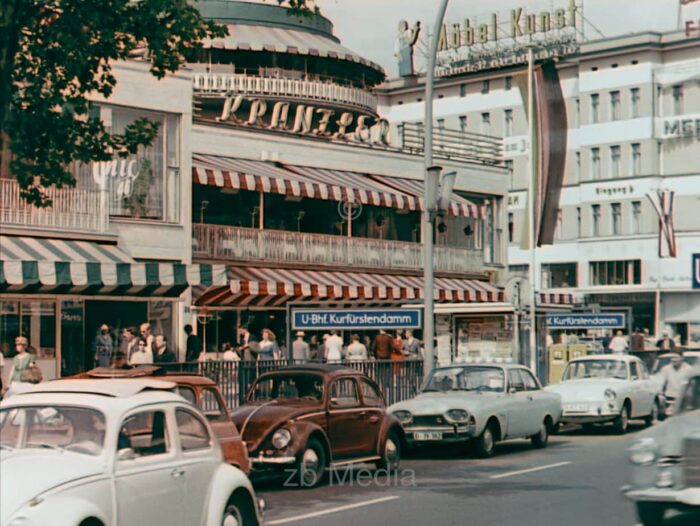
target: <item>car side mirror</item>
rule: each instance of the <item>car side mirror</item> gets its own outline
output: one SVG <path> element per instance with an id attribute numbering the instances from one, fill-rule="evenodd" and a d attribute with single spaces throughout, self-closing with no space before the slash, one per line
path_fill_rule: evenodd
<path id="1" fill-rule="evenodd" d="M 136 457 L 134 450 L 131 448 L 124 448 L 119 450 L 118 451 L 116 457 L 117 461 L 125 461 L 134 460 Z"/>

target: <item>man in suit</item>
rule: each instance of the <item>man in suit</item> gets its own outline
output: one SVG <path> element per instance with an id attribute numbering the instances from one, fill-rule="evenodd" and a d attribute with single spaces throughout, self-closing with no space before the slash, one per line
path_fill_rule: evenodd
<path id="1" fill-rule="evenodd" d="M 255 360 L 260 348 L 257 338 L 249 331 L 248 327 L 244 326 L 239 329 L 240 339 L 239 345 L 237 349 L 242 356 L 244 361 L 251 361 Z"/>
<path id="2" fill-rule="evenodd" d="M 191 325 L 187 324 L 184 328 L 186 335 L 187 333 L 186 348 L 186 356 L 185 361 L 188 363 L 197 362 L 202 351 L 202 345 L 201 341 L 197 335 L 193 333 L 193 329 Z"/>
<path id="3" fill-rule="evenodd" d="M 383 330 L 380 330 L 379 333 L 375 339 L 372 348 L 372 352 L 375 358 L 381 360 L 388 360 L 391 358 L 393 338 Z"/>

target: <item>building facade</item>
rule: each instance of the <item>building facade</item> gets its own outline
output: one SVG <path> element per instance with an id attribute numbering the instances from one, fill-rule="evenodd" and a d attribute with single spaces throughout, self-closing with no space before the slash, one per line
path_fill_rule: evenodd
<path id="1" fill-rule="evenodd" d="M 537 249 L 536 290 L 546 293 L 572 292 L 585 308 L 627 312 L 629 329 L 637 327 L 658 335 L 668 329 L 686 344 L 700 347 L 700 292 L 691 285 L 691 257 L 700 251 L 700 216 L 696 212 L 700 197 L 700 133 L 697 125 L 700 112 L 700 38 L 680 33 L 645 33 L 582 43 L 577 53 L 560 58 L 556 63 L 565 102 L 568 125 L 564 182 L 558 210 L 554 244 Z M 438 128 L 503 136 L 507 166 L 510 170 L 507 226 L 509 273 L 527 276 L 531 253 L 526 248 L 529 151 L 525 66 L 514 66 L 440 77 L 436 85 L 435 116 Z M 420 77 L 388 81 L 379 89 L 380 111 L 397 128 L 422 122 L 424 85 Z"/>

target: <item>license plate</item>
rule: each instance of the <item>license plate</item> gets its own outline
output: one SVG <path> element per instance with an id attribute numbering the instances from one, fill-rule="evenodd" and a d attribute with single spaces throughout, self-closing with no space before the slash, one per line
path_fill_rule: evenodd
<path id="1" fill-rule="evenodd" d="M 589 408 L 587 404 L 568 404 L 564 407 L 567 411 L 576 412 L 586 412 L 590 409 Z"/>
<path id="2" fill-rule="evenodd" d="M 414 432 L 414 439 L 417 440 L 423 441 L 442 440 L 443 436 L 443 432 Z"/>

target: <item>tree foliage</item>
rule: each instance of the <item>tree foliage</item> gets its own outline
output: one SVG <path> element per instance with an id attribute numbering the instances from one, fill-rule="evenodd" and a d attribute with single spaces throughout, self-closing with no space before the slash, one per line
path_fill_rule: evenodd
<path id="1" fill-rule="evenodd" d="M 9 164 L 10 173 L 19 180 L 23 198 L 39 207 L 51 204 L 44 194 L 44 188 L 54 185 L 58 187 L 75 185 L 75 181 L 68 168 L 71 163 L 109 160 L 116 155 L 125 156 L 152 142 L 158 133 L 157 125 L 145 119 L 137 120 L 118 135 L 107 130 L 88 99 L 96 94 L 109 98 L 117 84 L 110 65 L 113 61 L 127 59 L 142 50 L 151 64 L 151 73 L 159 78 L 177 70 L 189 54 L 207 37 L 225 36 L 226 28 L 203 19 L 196 7 L 186 0 L 1 0 L 0 5 L 0 150 L 3 157 L 1 166 Z M 307 12 L 306 0 L 276 0 L 298 12 Z"/>

